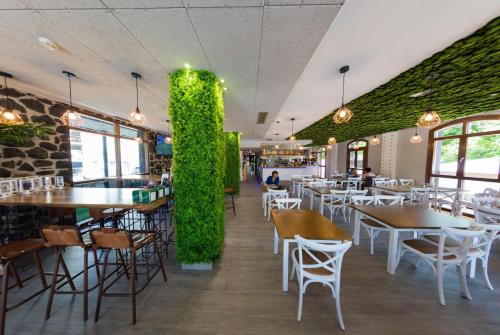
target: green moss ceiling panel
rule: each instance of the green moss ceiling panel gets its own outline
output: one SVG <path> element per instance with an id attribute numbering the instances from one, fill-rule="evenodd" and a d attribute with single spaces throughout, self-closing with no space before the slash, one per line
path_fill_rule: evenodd
<path id="1" fill-rule="evenodd" d="M 334 125 L 332 117 L 337 108 L 332 113 L 297 133 L 297 139 L 311 139 L 314 145 L 325 145 L 329 136 L 335 136 L 338 142 L 407 128 L 414 127 L 419 117 L 428 106 L 428 97 L 412 98 L 411 95 L 429 89 L 429 75 L 435 72 L 438 76 L 432 82 L 433 92 L 432 97 L 434 110 L 438 112 L 443 121 L 494 110 L 500 109 L 500 17 L 498 17 L 479 30 L 420 63 L 370 92 L 347 103 L 354 115 L 348 124 Z"/>

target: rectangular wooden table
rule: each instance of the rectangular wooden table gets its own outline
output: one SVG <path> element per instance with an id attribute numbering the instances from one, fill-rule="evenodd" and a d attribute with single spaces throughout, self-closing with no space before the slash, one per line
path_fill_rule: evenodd
<path id="1" fill-rule="evenodd" d="M 355 211 L 354 244 L 359 246 L 360 226 L 360 220 L 363 218 L 371 219 L 388 228 L 390 233 L 389 242 L 387 266 L 387 272 L 394 275 L 397 262 L 397 257 L 399 238 L 399 232 L 426 232 L 438 230 L 444 228 L 466 228 L 472 223 L 470 221 L 445 214 L 427 208 L 416 206 L 385 206 L 363 205 L 350 205 Z"/>
<path id="2" fill-rule="evenodd" d="M 28 206 L 51 207 L 78 208 L 115 208 L 134 209 L 143 211 L 150 210 L 154 210 L 167 202 L 165 198 L 158 200 L 150 204 L 134 204 L 132 196 L 133 189 L 127 188 L 102 188 L 66 187 L 61 189 L 55 189 L 48 191 L 39 191 L 28 194 L 17 193 L 5 198 L 0 198 L 0 205 L 7 206 Z"/>
<path id="3" fill-rule="evenodd" d="M 333 186 L 319 186 L 315 187 L 310 187 L 311 191 L 310 196 L 310 208 L 312 211 L 314 204 L 314 193 L 317 193 L 320 197 L 320 206 L 319 210 L 321 214 L 323 214 L 323 210 L 324 200 L 325 196 L 326 196 L 330 195 L 332 190 L 342 190 L 344 189 Z"/>
<path id="4" fill-rule="evenodd" d="M 396 185 L 390 186 L 392 185 L 389 185 L 385 186 L 372 186 L 372 188 L 380 191 L 394 195 L 398 195 L 405 196 L 411 193 L 411 189 L 415 187 L 422 187 L 424 186 L 403 185 Z"/>
<path id="5" fill-rule="evenodd" d="M 306 210 L 282 210 L 272 209 L 272 216 L 275 228 L 274 231 L 274 254 L 278 254 L 279 239 L 283 239 L 283 252 L 282 281 L 283 291 L 288 291 L 288 276 L 289 254 L 289 244 L 294 241 L 295 235 L 299 235 L 304 238 L 317 241 L 334 240 L 344 241 L 353 239 L 352 237 L 322 215 L 318 211 Z"/>

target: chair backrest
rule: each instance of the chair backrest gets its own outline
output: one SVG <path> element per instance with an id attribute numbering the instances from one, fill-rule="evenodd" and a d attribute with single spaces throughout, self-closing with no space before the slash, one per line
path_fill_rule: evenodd
<path id="1" fill-rule="evenodd" d="M 401 185 L 406 186 L 414 185 L 414 179 L 404 179 L 400 178 L 399 181 Z"/>
<path id="2" fill-rule="evenodd" d="M 397 180 L 395 179 L 389 179 L 391 180 L 387 180 L 387 185 L 394 186 L 398 185 L 397 184 Z"/>
<path id="3" fill-rule="evenodd" d="M 286 198 L 282 199 L 276 199 L 277 209 L 300 209 L 302 200 L 299 198 Z"/>
<path id="4" fill-rule="evenodd" d="M 374 204 L 378 206 L 386 206 L 384 205 L 391 206 L 402 206 L 403 204 L 404 197 L 403 196 L 383 195 L 376 195 L 375 198 Z"/>
<path id="5" fill-rule="evenodd" d="M 357 196 L 352 196 L 350 199 L 350 203 L 353 205 L 370 205 L 374 204 L 375 200 L 375 196 L 371 196 L 361 195 L 363 196 L 355 195 Z"/>
<path id="6" fill-rule="evenodd" d="M 75 246 L 85 246 L 80 231 L 73 226 L 48 225 L 43 227 L 40 232 L 43 239 L 46 247 L 52 247 Z"/>
<path id="7" fill-rule="evenodd" d="M 348 193 L 348 196 L 352 197 L 353 196 L 363 196 L 367 194 L 368 190 L 369 189 L 361 190 L 350 189 Z"/>
<path id="8" fill-rule="evenodd" d="M 319 187 L 323 186 L 323 182 L 321 181 L 311 181 L 313 182 L 309 182 L 306 184 L 310 187 Z"/>
<path id="9" fill-rule="evenodd" d="M 376 186 L 388 186 L 389 184 L 390 183 L 386 180 L 382 179 L 373 179 L 373 184 Z"/>
<path id="10" fill-rule="evenodd" d="M 132 237 L 128 231 L 121 230 L 113 228 L 102 228 L 102 229 L 91 231 L 90 234 L 93 244 L 95 248 L 114 249 L 125 249 L 129 248 L 133 246 Z"/>
<path id="11" fill-rule="evenodd" d="M 410 191 L 410 202 L 414 203 L 414 202 L 418 203 L 427 204 L 429 199 L 429 190 L 428 188 L 424 188 L 412 187 Z"/>
<path id="12" fill-rule="evenodd" d="M 471 200 L 473 204 L 480 206 L 493 206 L 497 204 L 497 202 L 500 202 L 500 199 L 496 197 L 486 196 L 476 196 L 471 199 Z"/>
<path id="13" fill-rule="evenodd" d="M 352 245 L 352 241 L 326 241 L 321 243 L 305 239 L 298 235 L 295 235 L 295 241 L 297 242 L 299 254 L 299 271 L 310 269 L 323 269 L 331 273 L 328 277 L 335 277 L 339 278 L 340 275 L 343 256 Z M 315 262 L 313 263 L 304 264 L 303 259 L 304 253 Z M 319 252 L 326 256 L 319 259 L 314 252 Z"/>
<path id="14" fill-rule="evenodd" d="M 285 189 L 281 190 L 277 190 L 269 189 L 268 191 L 267 198 L 268 200 L 279 199 L 288 198 L 288 191 Z"/>
<path id="15" fill-rule="evenodd" d="M 344 203 L 348 200 L 347 199 L 349 192 L 346 190 L 331 190 L 330 193 L 330 199 L 333 200 L 339 200 Z"/>
<path id="16" fill-rule="evenodd" d="M 473 207 L 475 219 L 475 222 L 479 224 L 500 224 L 500 209 L 489 206 L 485 206 L 474 202 L 474 197 L 472 207 Z"/>
<path id="17" fill-rule="evenodd" d="M 326 181 L 322 181 L 323 186 L 328 187 L 334 186 L 336 183 L 336 181 L 332 181 L 324 180 Z"/>
<path id="18" fill-rule="evenodd" d="M 305 175 L 302 179 L 302 181 L 307 183 L 312 182 L 314 182 L 314 179 L 311 177 L 305 177 Z"/>
<path id="19" fill-rule="evenodd" d="M 439 261 L 446 260 L 450 256 L 454 256 L 463 260 L 466 261 L 468 252 L 469 253 L 475 248 L 480 247 L 481 243 L 484 243 L 483 238 L 486 231 L 481 225 L 472 225 L 467 229 L 445 228 L 441 230 L 440 237 L 438 244 L 438 252 L 437 256 Z M 459 246 L 458 248 L 448 249 L 444 248 L 446 239 L 454 240 Z M 476 242 L 473 240 L 478 238 Z"/>

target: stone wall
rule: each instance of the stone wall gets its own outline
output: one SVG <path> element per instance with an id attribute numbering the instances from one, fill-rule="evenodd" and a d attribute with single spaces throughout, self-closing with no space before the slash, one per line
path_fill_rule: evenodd
<path id="1" fill-rule="evenodd" d="M 36 138 L 24 143 L 0 143 L 0 178 L 29 176 L 34 175 L 63 175 L 67 183 L 71 182 L 70 150 L 67 129 L 59 119 L 66 109 L 67 105 L 15 89 L 9 88 L 9 97 L 11 108 L 16 109 L 25 122 L 43 123 L 52 127 L 55 133 L 44 140 Z M 155 146 L 156 132 L 148 131 L 149 150 L 148 155 L 150 172 L 161 172 L 164 168 L 169 169 L 171 165 L 171 157 L 156 155 Z M 76 110 L 112 121 L 116 119 L 93 112 L 76 109 Z M 4 89 L 0 84 L 0 107 L 5 106 Z"/>
<path id="2" fill-rule="evenodd" d="M 18 111 L 18 112 L 25 122 L 30 121 L 36 123 L 42 123 L 52 127 L 55 133 L 45 140 L 39 138 L 35 138 L 24 143 L 0 143 L 0 177 L 13 177 L 33 175 L 63 175 L 68 183 L 70 180 L 70 170 L 69 147 L 67 132 L 67 128 L 63 126 L 59 118 L 64 113 L 65 105 L 48 99 L 38 97 L 32 94 L 9 88 L 9 95 L 12 108 Z M 6 102 L 3 88 L 0 93 L 0 106 L 4 107 Z"/>

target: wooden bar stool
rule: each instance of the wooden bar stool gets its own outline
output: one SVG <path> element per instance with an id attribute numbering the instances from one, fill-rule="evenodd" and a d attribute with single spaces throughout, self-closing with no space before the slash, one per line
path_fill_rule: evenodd
<path id="1" fill-rule="evenodd" d="M 104 296 L 132 296 L 132 323 L 136 324 L 136 295 L 142 291 L 157 273 L 161 270 L 165 282 L 167 280 L 159 248 L 156 242 L 159 233 L 143 231 L 127 231 L 111 228 L 104 228 L 99 230 L 95 230 L 90 233 L 94 249 L 104 249 L 104 258 L 102 270 L 99 282 L 99 289 L 95 317 L 95 321 L 98 322 L 102 300 Z M 127 250 L 130 254 L 131 282 L 131 292 L 119 292 L 108 293 L 107 291 L 123 274 L 118 276 L 109 283 L 105 288 L 106 274 L 108 263 L 109 251 L 117 249 Z M 136 287 L 137 279 L 137 252 L 143 248 L 153 244 L 157 268 L 150 277 L 149 271 L 146 271 L 147 279 L 143 286 L 138 291 Z"/>
<path id="2" fill-rule="evenodd" d="M 234 197 L 235 190 L 233 187 L 227 186 L 229 187 L 224 187 L 224 195 L 230 195 L 231 197 L 231 202 L 232 206 L 230 207 L 226 207 L 226 209 L 233 209 L 233 212 L 235 216 L 236 214 L 235 208 Z"/>
<path id="3" fill-rule="evenodd" d="M 0 334 L 3 335 L 5 331 L 5 324 L 6 312 L 18 307 L 33 298 L 44 292 L 48 287 L 42 265 L 39 256 L 38 251 L 44 247 L 43 239 L 26 239 L 25 240 L 13 241 L 6 245 L 0 246 L 0 275 L 2 278 L 1 284 L 0 317 Z M 16 286 L 20 288 L 24 287 L 24 283 L 37 276 L 39 276 L 42 284 L 42 289 L 36 292 L 17 304 L 9 307 L 7 305 L 8 290 Z M 32 254 L 37 268 L 37 273 L 22 280 L 13 266 L 13 262 L 30 253 Z M 16 280 L 16 285 L 9 287 L 8 282 L 10 273 L 13 274 Z"/>
<path id="4" fill-rule="evenodd" d="M 53 225 L 42 228 L 41 234 L 45 242 L 45 247 L 55 248 L 57 252 L 57 258 L 54 270 L 46 312 L 45 319 L 48 320 L 50 316 L 53 299 L 55 294 L 83 294 L 83 319 L 85 322 L 88 318 L 88 292 L 96 288 L 98 283 L 89 289 L 88 280 L 89 276 L 88 271 L 88 253 L 92 250 L 94 258 L 94 264 L 90 267 L 95 266 L 97 277 L 100 277 L 97 254 L 95 249 L 92 248 L 92 244 L 88 234 L 82 236 L 79 230 L 72 226 L 60 226 Z M 84 249 L 84 263 L 83 270 L 72 277 L 64 260 L 63 255 L 65 248 L 71 246 L 80 247 Z M 60 266 L 63 270 L 67 281 L 56 288 L 56 279 Z M 77 290 L 74 284 L 73 280 L 82 274 L 83 272 L 83 289 Z M 69 283 L 71 290 L 63 291 L 57 289 Z"/>

